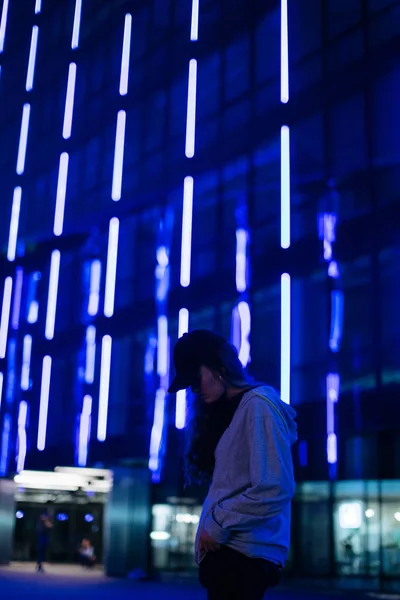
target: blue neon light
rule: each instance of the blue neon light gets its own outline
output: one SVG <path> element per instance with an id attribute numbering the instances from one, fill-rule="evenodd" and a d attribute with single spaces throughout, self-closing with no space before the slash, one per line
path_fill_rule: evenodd
<path id="1" fill-rule="evenodd" d="M 95 326 L 91 325 L 86 329 L 86 356 L 85 379 L 85 383 L 91 384 L 94 382 L 95 366 L 96 344 L 96 330 Z"/>
<path id="2" fill-rule="evenodd" d="M 48 355 L 43 358 L 42 368 L 41 387 L 40 397 L 39 420 L 38 428 L 37 447 L 39 451 L 44 451 L 46 443 L 47 425 L 48 413 L 49 399 L 51 375 L 52 363 L 52 358 Z"/>
<path id="3" fill-rule="evenodd" d="M 20 313 L 21 305 L 22 294 L 23 278 L 23 269 L 19 267 L 16 269 L 15 284 L 14 298 L 12 316 L 11 321 L 11 325 L 12 329 L 17 330 L 19 326 Z"/>
<path id="4" fill-rule="evenodd" d="M 33 85 L 35 68 L 36 60 L 37 49 L 39 29 L 35 24 L 32 29 L 32 33 L 30 50 L 28 66 L 26 82 L 26 91 L 28 92 L 33 89 Z"/>
<path id="5" fill-rule="evenodd" d="M 107 317 L 111 317 L 114 313 L 115 293 L 117 266 L 119 230 L 119 220 L 116 218 L 111 218 L 109 226 L 109 231 L 108 248 L 106 272 L 105 292 L 104 309 L 104 315 Z"/>
<path id="6" fill-rule="evenodd" d="M 16 519 L 20 520 L 20 519 L 24 518 L 24 514 L 23 511 L 17 511 L 16 514 Z"/>
<path id="7" fill-rule="evenodd" d="M 164 428 L 165 408 L 166 391 L 160 387 L 156 393 L 155 403 L 154 420 L 151 435 L 150 448 L 149 469 L 154 473 L 159 470 L 159 457 L 162 440 L 162 436 Z"/>
<path id="8" fill-rule="evenodd" d="M 12 422 L 11 416 L 7 413 L 4 417 L 3 422 L 2 441 L 1 446 L 0 469 L 0 476 L 6 476 L 8 469 L 9 445 Z"/>
<path id="9" fill-rule="evenodd" d="M 35 14 L 39 14 L 41 12 L 42 6 L 42 0 L 36 0 L 35 5 Z"/>
<path id="10" fill-rule="evenodd" d="M 56 204 L 54 222 L 53 231 L 55 236 L 59 236 L 62 234 L 63 230 L 65 207 L 65 203 L 67 186 L 69 155 L 65 152 L 60 155 L 57 190 L 56 197 Z"/>
<path id="11" fill-rule="evenodd" d="M 7 259 L 12 263 L 15 259 L 16 255 L 17 241 L 18 236 L 19 222 L 21 203 L 22 190 L 19 186 L 14 189 L 12 208 L 10 225 L 8 245 L 7 255 Z"/>
<path id="12" fill-rule="evenodd" d="M 176 402 L 175 425 L 177 429 L 182 429 L 186 426 L 187 406 L 187 390 L 179 390 L 176 395 Z M 186 308 L 182 308 L 179 312 L 178 333 L 179 339 L 183 335 L 188 332 L 189 328 L 189 312 Z"/>
<path id="13" fill-rule="evenodd" d="M 82 4 L 82 0 L 76 0 L 74 17 L 73 30 L 71 46 L 73 50 L 78 48 L 79 44 L 80 27 L 81 21 Z"/>
<path id="14" fill-rule="evenodd" d="M 190 285 L 191 275 L 191 257 L 192 235 L 193 203 L 193 194 L 194 182 L 192 177 L 186 177 L 184 181 L 183 207 L 182 222 L 181 260 L 180 282 L 182 287 L 187 287 Z"/>
<path id="15" fill-rule="evenodd" d="M 281 0 L 281 102 L 285 104 L 289 101 L 289 68 L 288 35 L 288 11 L 287 0 Z"/>
<path id="16" fill-rule="evenodd" d="M 197 66 L 197 60 L 191 59 L 189 64 L 188 87 L 187 113 L 186 128 L 186 140 L 185 153 L 187 158 L 192 158 L 195 153 L 195 137 L 196 115 Z"/>
<path id="17" fill-rule="evenodd" d="M 51 340 L 54 336 L 58 289 L 59 279 L 60 261 L 61 255 L 59 250 L 54 250 L 52 253 L 51 258 L 49 282 L 47 309 L 45 331 L 45 335 L 46 339 Z"/>
<path id="18" fill-rule="evenodd" d="M 0 55 L 4 50 L 5 39 L 6 31 L 8 14 L 9 0 L 3 0 L 3 5 L 1 18 L 0 25 Z"/>
<path id="19" fill-rule="evenodd" d="M 84 396 L 82 412 L 80 418 L 79 437 L 78 460 L 78 465 L 81 467 L 85 467 L 87 463 L 88 447 L 90 439 L 91 421 L 92 401 L 92 397 L 89 395 Z"/>
<path id="20" fill-rule="evenodd" d="M 112 187 L 112 200 L 117 201 L 121 200 L 122 186 L 123 166 L 125 138 L 126 116 L 126 112 L 122 110 L 118 112 L 117 120 L 115 146 L 114 161 Z"/>
<path id="21" fill-rule="evenodd" d="M 285 272 L 281 277 L 281 398 L 285 403 L 290 404 L 290 382 L 291 360 L 291 281 L 290 276 Z"/>
<path id="22" fill-rule="evenodd" d="M 11 303 L 12 289 L 13 285 L 13 281 L 11 277 L 7 277 L 4 282 L 3 299 L 1 316 L 0 323 L 0 359 L 5 358 L 7 344 L 9 323 Z"/>
<path id="23" fill-rule="evenodd" d="M 26 430 L 28 411 L 28 405 L 25 401 L 21 401 L 19 406 L 18 421 L 18 449 L 16 463 L 16 469 L 17 473 L 21 472 L 24 469 L 27 449 L 27 437 Z"/>
<path id="24" fill-rule="evenodd" d="M 290 179 L 290 132 L 289 127 L 283 126 L 281 129 L 281 247 L 284 249 L 289 249 L 291 242 L 291 202 Z"/>
<path id="25" fill-rule="evenodd" d="M 94 519 L 93 515 L 89 514 L 86 514 L 84 518 L 85 522 L 90 523 L 91 523 L 95 520 Z"/>
<path id="26" fill-rule="evenodd" d="M 190 40 L 193 41 L 198 41 L 199 16 L 199 0 L 192 0 L 192 12 L 191 25 Z"/>
<path id="27" fill-rule="evenodd" d="M 98 416 L 97 439 L 101 442 L 105 442 L 107 431 L 108 410 L 109 398 L 110 376 L 111 363 L 112 345 L 112 340 L 111 336 L 105 335 L 102 340 L 101 366 L 100 371 L 99 403 Z"/>
<path id="28" fill-rule="evenodd" d="M 30 104 L 25 104 L 23 107 L 19 145 L 18 151 L 16 171 L 18 175 L 22 175 L 24 173 L 25 165 L 26 154 L 28 135 L 30 116 L 30 112 L 31 108 Z"/>
<path id="29" fill-rule="evenodd" d="M 88 306 L 88 315 L 93 316 L 97 315 L 99 309 L 100 293 L 101 273 L 102 265 L 100 260 L 93 260 L 91 264 L 90 271 L 90 288 Z"/>
<path id="30" fill-rule="evenodd" d="M 126 95 L 128 91 L 129 68 L 130 58 L 131 37 L 132 25 L 132 14 L 126 14 L 125 19 L 123 46 L 121 65 L 120 84 L 119 91 L 120 95 Z"/>
<path id="31" fill-rule="evenodd" d="M 30 366 L 31 362 L 32 342 L 32 336 L 28 334 L 24 336 L 23 343 L 22 363 L 21 376 L 21 390 L 25 391 L 29 390 L 30 386 Z"/>
<path id="32" fill-rule="evenodd" d="M 343 293 L 338 290 L 333 290 L 331 293 L 331 327 L 329 345 L 331 351 L 335 353 L 339 351 L 342 336 L 343 326 L 344 298 Z"/>
<path id="33" fill-rule="evenodd" d="M 63 132 L 62 134 L 64 139 L 69 139 L 71 136 L 72 125 L 74 105 L 75 90 L 76 80 L 76 74 L 77 68 L 75 63 L 71 63 L 69 66 L 69 70 L 67 87 L 65 107 L 64 115 Z"/>
<path id="34" fill-rule="evenodd" d="M 0 409 L 1 411 L 2 400 L 3 386 L 4 380 L 4 376 L 2 372 L 0 372 Z"/>

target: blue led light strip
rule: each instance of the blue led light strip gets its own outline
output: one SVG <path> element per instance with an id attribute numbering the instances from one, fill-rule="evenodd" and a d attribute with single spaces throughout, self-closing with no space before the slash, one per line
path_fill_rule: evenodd
<path id="1" fill-rule="evenodd" d="M 9 0 L 3 0 L 3 4 L 1 17 L 0 24 L 0 55 L 4 50 L 5 39 L 6 33 L 8 15 L 9 1 Z"/>
<path id="2" fill-rule="evenodd" d="M 291 353 L 291 279 L 289 273 L 282 273 L 281 278 L 281 373 L 280 379 L 281 397 L 285 403 L 290 404 Z M 280 244 L 282 249 L 286 250 L 290 248 L 291 242 L 291 184 L 290 161 L 290 131 L 288 125 L 282 125 L 281 130 L 281 175 L 280 179 L 281 195 L 281 229 Z M 281 0 L 281 80 L 280 101 L 285 104 L 289 101 L 289 69 L 288 46 L 289 42 L 288 35 L 288 11 L 287 0 Z"/>

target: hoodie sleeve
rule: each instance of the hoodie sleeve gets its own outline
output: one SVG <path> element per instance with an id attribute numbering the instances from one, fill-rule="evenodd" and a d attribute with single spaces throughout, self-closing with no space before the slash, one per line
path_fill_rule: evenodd
<path id="1" fill-rule="evenodd" d="M 283 419 L 277 411 L 270 408 L 265 400 L 253 401 L 246 410 L 248 414 L 244 416 L 244 425 L 247 429 L 247 446 L 246 450 L 249 454 L 250 486 L 240 494 L 222 501 L 215 508 L 205 521 L 204 526 L 207 533 L 219 543 L 223 544 L 227 542 L 231 530 L 240 531 L 247 531 L 255 526 L 262 526 L 263 522 L 277 515 L 293 498 L 295 486 L 294 480 L 290 438 Z"/>

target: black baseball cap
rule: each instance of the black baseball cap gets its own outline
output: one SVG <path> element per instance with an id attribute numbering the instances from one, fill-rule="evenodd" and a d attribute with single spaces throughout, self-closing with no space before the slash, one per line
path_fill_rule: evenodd
<path id="1" fill-rule="evenodd" d="M 180 390 L 188 388 L 193 385 L 198 377 L 200 367 L 203 365 L 216 370 L 222 366 L 221 354 L 222 350 L 231 346 L 223 336 L 208 330 L 198 330 L 193 330 L 183 335 L 178 341 L 174 349 L 173 358 L 176 375 L 169 388 L 169 393 L 174 393 Z"/>

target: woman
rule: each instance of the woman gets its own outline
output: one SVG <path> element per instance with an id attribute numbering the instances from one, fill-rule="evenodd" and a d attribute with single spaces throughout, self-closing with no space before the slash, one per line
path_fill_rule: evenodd
<path id="1" fill-rule="evenodd" d="M 174 361 L 176 376 L 170 387 L 170 393 L 191 387 L 196 396 L 190 429 L 190 441 L 186 459 L 186 474 L 188 483 L 211 481 L 208 494 L 204 504 L 195 543 L 195 554 L 199 569 L 200 582 L 207 590 L 209 600 L 261 600 L 266 590 L 278 583 L 289 550 L 291 501 L 295 487 L 290 446 L 298 439 L 294 410 L 282 402 L 276 392 L 270 387 L 251 382 L 244 372 L 235 348 L 221 336 L 206 330 L 195 330 L 181 337 L 174 349 Z"/>

